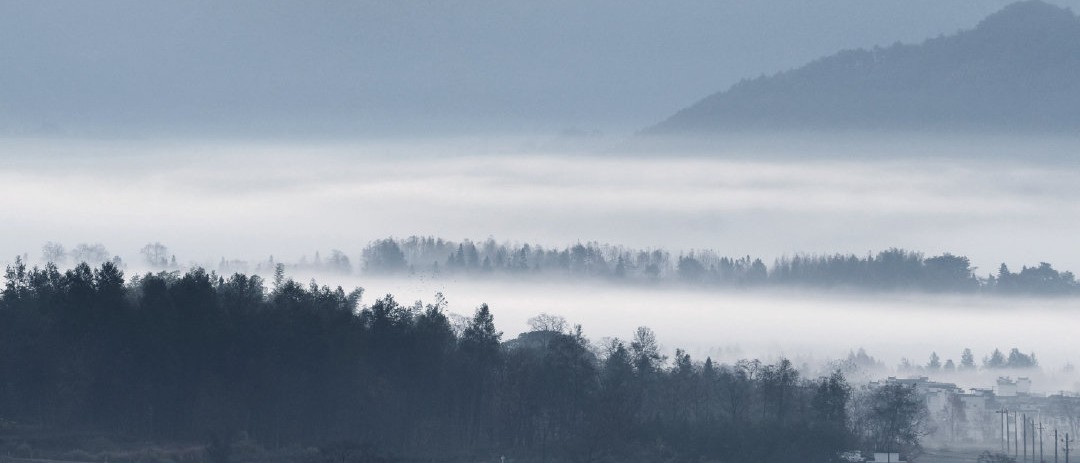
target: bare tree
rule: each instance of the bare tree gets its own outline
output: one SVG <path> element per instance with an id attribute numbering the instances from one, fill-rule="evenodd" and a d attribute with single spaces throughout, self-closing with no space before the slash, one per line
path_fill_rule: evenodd
<path id="1" fill-rule="evenodd" d="M 49 241 L 42 246 L 42 258 L 47 263 L 53 263 L 59 266 L 65 264 L 67 259 L 67 251 L 61 243 Z"/>
<path id="2" fill-rule="evenodd" d="M 70 254 L 75 263 L 85 263 L 95 265 L 109 260 L 108 252 L 104 245 L 97 243 L 92 244 L 80 243 L 72 250 Z"/>
<path id="3" fill-rule="evenodd" d="M 564 317 L 544 313 L 541 314 L 529 319 L 527 323 L 532 331 L 547 331 L 560 333 L 564 333 L 566 330 L 567 323 Z"/>
<path id="4" fill-rule="evenodd" d="M 149 266 L 156 269 L 163 269 L 169 267 L 169 252 L 166 246 L 159 242 L 153 242 L 145 245 L 140 251 L 145 263 Z"/>

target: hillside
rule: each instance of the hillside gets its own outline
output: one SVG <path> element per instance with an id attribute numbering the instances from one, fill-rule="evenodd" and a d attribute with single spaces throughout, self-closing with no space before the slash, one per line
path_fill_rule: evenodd
<path id="1" fill-rule="evenodd" d="M 884 48 L 847 50 L 779 74 L 744 81 L 700 101 L 644 132 L 652 134 L 677 134 L 769 130 L 917 130 L 1072 131 L 1080 127 L 1080 19 L 1069 10 L 1034 0 L 1012 4 L 982 20 L 975 28 L 913 45 L 897 44 Z"/>

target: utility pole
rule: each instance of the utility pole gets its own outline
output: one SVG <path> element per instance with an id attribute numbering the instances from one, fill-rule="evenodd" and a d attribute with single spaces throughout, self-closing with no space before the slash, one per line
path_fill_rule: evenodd
<path id="1" fill-rule="evenodd" d="M 1064 438 L 1065 446 L 1064 450 L 1065 454 L 1065 463 L 1069 463 L 1069 459 L 1070 447 L 1069 448 L 1070 440 L 1069 433 L 1065 433 L 1065 440 Z"/>
<path id="2" fill-rule="evenodd" d="M 1055 443 L 1054 452 L 1054 459 L 1055 457 L 1054 463 L 1058 463 L 1058 452 L 1060 444 L 1059 445 L 1058 431 L 1055 427 L 1054 432 L 1054 445 Z"/>
<path id="3" fill-rule="evenodd" d="M 1023 441 L 1023 457 L 1024 463 L 1028 461 L 1027 447 L 1028 439 L 1028 432 L 1027 434 L 1028 426 L 1028 421 L 1026 414 L 1022 414 L 1022 423 L 1023 429 L 1022 433 Z"/>
<path id="4" fill-rule="evenodd" d="M 994 413 L 1000 414 L 1001 420 L 1001 424 L 999 427 L 999 434 L 1001 438 L 999 439 L 1002 450 L 1007 454 L 1009 449 L 1008 444 L 1008 431 L 1007 418 L 1008 410 L 1004 407 Z"/>
<path id="5" fill-rule="evenodd" d="M 1031 443 L 1031 461 L 1035 463 L 1035 443 L 1036 433 L 1035 420 L 1034 415 L 1030 420 L 1030 433 L 1031 437 L 1030 441 Z"/>
<path id="6" fill-rule="evenodd" d="M 1001 423 L 999 425 L 999 442 L 1001 450 L 1004 451 L 1006 450 L 1005 434 L 1005 414 L 1006 412 L 1004 408 L 1002 408 L 994 412 L 999 415 L 1001 419 Z"/>
<path id="7" fill-rule="evenodd" d="M 1035 461 L 1036 437 L 1038 435 L 1041 442 L 1041 432 L 1038 432 L 1038 428 L 1036 427 L 1035 418 L 1032 418 L 1031 424 L 1032 440 L 1031 438 L 1032 457 L 1032 461 Z M 1041 463 L 1041 453 L 1039 462 Z"/>
<path id="8" fill-rule="evenodd" d="M 1012 442 L 1009 438 L 1010 429 L 1009 424 L 1009 410 L 1005 410 L 1005 454 L 1009 454 L 1012 450 Z"/>
<path id="9" fill-rule="evenodd" d="M 1014 459 L 1018 459 L 1019 454 L 1018 432 L 1016 428 L 1019 423 L 1016 410 L 1013 413 L 1013 441 L 1014 445 L 1013 447 Z"/>
<path id="10" fill-rule="evenodd" d="M 1043 438 L 1043 434 L 1044 426 L 1040 418 L 1038 429 L 1039 445 L 1039 463 L 1045 463 L 1044 455 Z"/>

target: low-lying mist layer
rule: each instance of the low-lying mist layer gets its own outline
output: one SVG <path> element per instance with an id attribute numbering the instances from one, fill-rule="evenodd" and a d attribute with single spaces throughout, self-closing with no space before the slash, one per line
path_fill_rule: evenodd
<path id="1" fill-rule="evenodd" d="M 1071 346 L 1076 304 L 1072 298 L 987 297 L 982 295 L 887 292 L 813 292 L 774 286 L 710 288 L 697 285 L 632 283 L 610 284 L 605 280 L 583 280 L 528 278 L 474 278 L 452 273 L 436 279 L 424 274 L 381 275 L 316 272 L 310 267 L 288 267 L 279 263 L 274 270 L 261 276 L 268 281 L 288 279 L 319 281 L 346 288 L 362 286 L 369 295 L 392 294 L 404 301 L 427 299 L 438 293 L 451 320 L 460 323 L 478 304 L 491 304 L 503 330 L 511 334 L 529 331 L 533 317 L 546 313 L 583 326 L 598 339 L 624 337 L 642 325 L 653 328 L 666 343 L 661 350 L 670 355 L 678 347 L 696 357 L 731 362 L 750 357 L 772 361 L 789 357 L 804 373 L 821 374 L 840 367 L 850 376 L 864 381 L 892 375 L 925 375 L 970 387 L 993 387 L 998 376 L 1032 376 L 1035 391 L 1080 390 L 1074 366 L 1079 360 Z M 8 284 L 23 277 L 29 269 L 21 264 L 9 267 Z M 996 350 L 1008 354 L 1014 349 L 1033 360 L 994 359 Z M 175 269 L 155 274 L 165 278 L 178 278 L 183 271 Z M 970 351 L 977 369 L 964 362 L 964 351 Z M 231 274 L 211 272 L 211 279 L 229 279 Z M 854 355 L 860 347 L 869 355 Z"/>
<path id="2" fill-rule="evenodd" d="M 592 242 L 559 248 L 546 248 L 541 245 L 497 243 L 493 238 L 477 243 L 468 240 L 457 242 L 431 237 L 413 237 L 405 239 L 389 238 L 372 242 L 362 252 L 363 273 L 388 275 L 424 273 L 433 278 L 452 276 L 490 277 L 497 275 L 524 277 L 544 276 L 569 279 L 590 278 L 636 284 L 672 281 L 694 285 L 743 287 L 768 286 L 969 293 L 978 291 L 1002 294 L 1060 295 L 1078 293 L 1080 286 L 1071 272 L 1059 272 L 1046 262 L 1013 273 L 1003 262 L 996 272 L 984 278 L 976 276 L 968 258 L 947 253 L 927 258 L 921 253 L 896 248 L 861 257 L 852 254 L 800 255 L 779 258 L 769 266 L 759 258 L 723 256 L 712 250 L 692 250 L 675 254 L 663 249 L 636 249 Z M 339 251 L 333 251 L 325 263 L 316 255 L 315 261 L 296 264 L 295 269 L 350 273 L 349 260 Z M 235 264 L 223 260 L 219 269 L 227 274 Z M 274 266 L 271 261 L 258 266 Z"/>
<path id="3" fill-rule="evenodd" d="M 42 242 L 65 243 L 68 262 L 105 260 L 120 254 L 131 272 L 168 267 L 271 273 L 269 254 L 299 280 L 314 276 L 346 287 L 363 285 L 373 294 L 393 293 L 409 301 L 444 291 L 454 311 L 467 312 L 482 302 L 493 303 L 507 331 L 525 331 L 529 318 L 543 312 L 563 315 L 600 337 L 623 336 L 639 325 L 652 326 L 664 339 L 693 353 L 774 358 L 784 355 L 838 360 L 861 345 L 891 368 L 905 358 L 922 365 L 934 350 L 946 361 L 970 347 L 980 359 L 996 349 L 1035 351 L 1045 371 L 1059 371 L 1072 358 L 1073 303 L 1066 300 L 927 295 L 809 295 L 785 289 L 714 291 L 687 285 L 656 286 L 641 278 L 617 287 L 597 284 L 608 277 L 561 282 L 499 278 L 477 280 L 444 267 L 438 279 L 422 271 L 384 277 L 363 273 L 364 249 L 376 238 L 389 236 L 508 237 L 562 251 L 593 242 L 619 243 L 631 250 L 671 250 L 661 275 L 679 281 L 679 250 L 710 250 L 717 256 L 756 256 L 769 271 L 785 256 L 856 256 L 851 274 L 862 278 L 872 250 L 915 249 L 927 256 L 968 256 L 975 276 L 997 276 L 1001 262 L 1009 262 L 1011 274 L 1046 274 L 1038 263 L 1051 262 L 1062 269 L 1080 269 L 1080 259 L 1071 252 L 1071 237 L 1080 234 L 1080 170 L 1068 158 L 1075 144 L 997 138 L 950 144 L 919 137 L 903 143 L 820 143 L 780 148 L 750 142 L 721 151 L 602 153 L 558 149 L 530 140 L 426 140 L 418 142 L 315 144 L 168 141 L 4 140 L 0 144 L 0 211 L 0 261 L 26 254 L 36 262 Z M 701 251 L 693 253 L 710 278 L 713 262 Z M 448 253 L 414 265 L 449 264 Z M 156 241 L 169 244 L 166 251 L 140 252 Z M 322 270 L 315 270 L 314 249 L 321 249 Z M 518 251 L 524 244 L 509 243 L 507 250 Z"/>
<path id="4" fill-rule="evenodd" d="M 1080 231 L 1080 207 L 1075 200 L 1080 171 L 1068 161 L 1025 162 L 1036 154 L 1073 152 L 1076 146 L 1003 141 L 939 144 L 925 138 L 877 149 L 874 144 L 815 146 L 811 154 L 792 147 L 785 153 L 752 144 L 727 151 L 683 156 L 678 152 L 619 154 L 547 149 L 542 142 L 515 140 L 493 141 L 431 140 L 427 141 L 314 145 L 164 141 L 0 141 L 0 196 L 15 199 L 0 204 L 0 257 L 35 252 L 43 241 L 100 243 L 131 261 L 146 242 L 166 242 L 185 262 L 216 263 L 222 257 L 253 261 L 273 252 L 279 260 L 293 261 L 314 249 L 338 249 L 355 258 L 371 239 L 388 236 L 430 235 L 451 238 L 496 236 L 553 245 L 595 240 L 643 249 L 714 249 L 727 256 L 755 255 L 768 264 L 785 255 L 835 253 L 860 255 L 893 247 L 920 250 L 930 257 L 947 252 L 971 257 L 979 275 L 994 273 L 1001 262 L 1031 265 L 1049 261 L 1063 268 L 1080 268 L 1080 258 L 1062 251 Z M 981 158 L 980 147 L 990 144 L 998 155 Z"/>
<path id="5" fill-rule="evenodd" d="M 531 281 L 588 280 L 597 283 L 646 285 L 681 284 L 702 287 L 748 288 L 752 287 L 953 293 L 1048 296 L 1076 295 L 1080 286 L 1072 272 L 1055 270 L 1051 264 L 1044 262 L 1035 267 L 1022 266 L 1019 272 L 1012 272 L 1004 262 L 986 278 L 976 275 L 969 258 L 948 253 L 926 258 L 922 253 L 895 248 L 862 256 L 850 254 L 784 256 L 767 265 L 761 258 L 724 256 L 713 250 L 670 251 L 663 249 L 640 249 L 590 242 L 558 248 L 534 244 L 501 243 L 492 238 L 479 242 L 445 240 L 441 238 L 412 236 L 404 239 L 389 238 L 373 241 L 354 257 L 334 248 L 324 258 L 318 250 L 310 260 L 306 255 L 293 262 L 277 260 L 272 256 L 257 262 L 222 257 L 216 265 L 210 262 L 182 264 L 167 246 L 159 242 L 145 244 L 133 268 L 151 271 L 171 271 L 196 267 L 210 268 L 223 275 L 254 272 L 266 275 L 282 268 L 293 273 L 342 275 L 391 276 L 409 275 L 433 279 L 472 278 L 476 279 L 513 278 Z M 81 243 L 68 250 L 62 243 L 48 242 L 41 247 L 40 264 L 99 263 L 109 261 L 125 268 L 129 265 L 122 257 L 111 255 L 105 245 Z M 31 262 L 29 254 L 16 259 Z"/>

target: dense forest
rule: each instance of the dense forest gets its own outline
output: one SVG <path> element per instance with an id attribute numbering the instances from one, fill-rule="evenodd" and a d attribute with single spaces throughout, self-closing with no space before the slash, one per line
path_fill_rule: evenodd
<path id="1" fill-rule="evenodd" d="M 1080 292 L 1080 286 L 1071 272 L 1060 272 L 1045 262 L 1013 272 L 1003 263 L 995 274 L 977 277 L 968 257 L 947 254 L 927 258 L 921 253 L 894 248 L 874 254 L 799 255 L 777 259 L 770 269 L 761 259 L 749 256 L 727 257 L 710 250 L 691 251 L 677 255 L 658 249 L 636 249 L 590 242 L 559 248 L 544 247 L 539 245 L 499 243 L 492 239 L 478 243 L 467 240 L 457 242 L 431 237 L 413 237 L 403 239 L 388 238 L 372 242 L 363 250 L 363 272 L 384 274 L 421 273 L 440 275 L 538 274 L 576 279 L 585 276 L 617 281 L 652 282 L 667 280 L 697 285 L 734 286 L 777 285 L 797 287 L 838 288 L 877 290 L 912 290 L 932 292 L 989 292 L 1009 294 L 1056 295 Z"/>
<path id="2" fill-rule="evenodd" d="M 298 283 L 285 277 L 281 264 L 269 285 L 258 276 L 235 274 L 227 277 L 200 269 L 126 277 L 117 265 L 108 261 L 95 268 L 82 264 L 63 272 L 54 265 L 30 268 L 21 262 L 7 268 L 0 304 L 0 455 L 118 461 L 503 461 L 769 461 L 831 461 L 846 449 L 887 449 L 916 454 L 925 423 L 925 406 L 910 387 L 852 388 L 839 372 L 823 378 L 805 378 L 785 359 L 769 365 L 755 360 L 726 365 L 692 359 L 682 350 L 665 359 L 650 329 L 641 327 L 630 338 L 596 345 L 559 317 L 537 316 L 530 332 L 505 341 L 486 304 L 459 327 L 449 321 L 441 295 L 432 303 L 401 304 L 389 295 L 364 305 L 361 291 Z M 197 442 L 198 452 L 94 454 L 82 447 L 90 435 L 99 442 Z"/>

